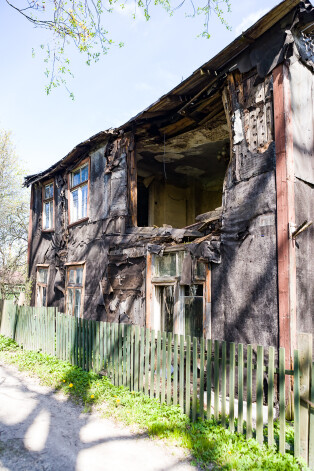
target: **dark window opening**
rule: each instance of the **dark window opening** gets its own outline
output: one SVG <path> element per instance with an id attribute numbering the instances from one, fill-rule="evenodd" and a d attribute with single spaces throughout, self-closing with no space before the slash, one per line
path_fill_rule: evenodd
<path id="1" fill-rule="evenodd" d="M 137 225 L 140 227 L 147 227 L 148 225 L 148 221 L 149 199 L 149 191 L 148 189 L 141 180 L 138 180 L 137 189 Z"/>
<path id="2" fill-rule="evenodd" d="M 174 285 L 168 286 L 162 286 L 158 287 L 159 293 L 159 298 L 161 314 L 161 331 L 168 332 L 173 332 L 173 324 L 174 302 Z"/>

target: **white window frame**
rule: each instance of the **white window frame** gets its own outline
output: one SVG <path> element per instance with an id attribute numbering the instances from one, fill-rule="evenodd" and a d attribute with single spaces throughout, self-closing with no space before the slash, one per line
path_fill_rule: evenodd
<path id="1" fill-rule="evenodd" d="M 180 285 L 180 275 L 177 275 L 179 272 L 179 257 L 176 255 L 176 276 L 155 276 L 156 268 L 156 256 L 152 256 L 152 263 L 151 272 L 152 276 L 150 281 L 152 289 L 152 301 L 151 305 L 152 313 L 152 328 L 156 331 L 162 330 L 161 321 L 161 307 L 159 299 L 159 288 L 165 286 L 174 286 L 174 319 L 173 332 L 174 334 L 185 335 L 185 319 L 183 302 L 185 285 Z M 207 271 L 205 268 L 205 277 L 201 278 L 196 278 L 192 284 L 195 285 L 203 285 L 203 332 L 205 331 L 206 321 L 206 300 L 208 296 L 205 289 L 209 289 L 206 279 L 208 275 L 207 272 L 210 272 L 210 268 L 207 264 Z M 172 254 L 182 254 L 183 250 L 178 251 L 164 252 L 164 255 Z"/>
<path id="2" fill-rule="evenodd" d="M 40 264 L 36 266 L 36 294 L 35 303 L 36 307 L 47 307 L 48 303 L 48 292 L 49 272 L 49 265 L 45 264 Z M 46 283 L 39 281 L 39 270 L 46 270 L 47 272 L 47 279 Z M 42 302 L 43 298 L 43 291 L 44 287 L 46 290 L 46 302 L 44 306 Z M 38 301 L 39 297 L 40 299 L 40 304 Z"/>
<path id="3" fill-rule="evenodd" d="M 79 313 L 78 318 L 83 318 L 84 301 L 85 289 L 85 262 L 70 262 L 66 264 L 66 287 L 65 294 L 66 292 L 65 299 L 65 310 L 66 314 L 75 316 L 75 301 L 72 304 L 72 312 L 68 312 L 68 304 L 69 298 L 68 289 L 72 289 L 74 293 L 73 296 L 73 300 L 75 300 L 75 294 L 75 290 L 79 289 L 81 291 L 80 298 L 80 309 Z M 78 267 L 82 269 L 82 283 L 80 284 L 72 283 L 70 285 L 69 281 L 70 271 L 73 270 L 77 271 Z"/>
<path id="4" fill-rule="evenodd" d="M 53 231 L 54 229 L 54 180 L 51 180 L 43 184 L 42 199 L 43 197 L 42 212 L 42 230 L 45 231 Z M 51 214 L 51 218 L 50 223 L 48 227 L 46 227 L 46 205 L 49 205 L 49 214 Z M 52 195 L 47 198 L 46 197 L 46 188 L 52 186 Z M 52 210 L 50 213 L 50 208 L 52 208 Z"/>
<path id="5" fill-rule="evenodd" d="M 89 216 L 89 198 L 90 176 L 90 159 L 86 159 L 77 167 L 69 174 L 68 185 L 69 183 L 69 225 L 76 224 L 83 221 L 87 220 Z M 80 183 L 75 185 L 73 184 L 74 174 L 79 171 L 81 172 L 83 168 L 87 168 L 88 175 L 87 179 Z M 78 204 L 77 217 L 74 218 L 74 212 L 73 195 L 77 190 L 78 196 Z M 83 193 L 82 189 L 86 187 L 87 191 L 86 202 L 86 214 L 83 214 Z"/>

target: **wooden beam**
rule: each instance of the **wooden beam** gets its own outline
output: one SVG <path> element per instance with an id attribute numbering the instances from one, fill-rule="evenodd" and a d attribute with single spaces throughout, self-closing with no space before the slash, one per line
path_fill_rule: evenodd
<path id="1" fill-rule="evenodd" d="M 149 253 L 147 253 L 146 264 L 146 295 L 145 299 L 146 303 L 146 328 L 153 328 L 152 323 L 152 291 L 153 289 L 151 281 L 152 275 L 152 255 Z"/>
<path id="2" fill-rule="evenodd" d="M 277 242 L 278 264 L 278 287 L 279 321 L 279 344 L 286 349 L 286 368 L 290 369 L 293 362 L 293 352 L 296 347 L 296 266 L 295 241 L 289 237 L 289 224 L 295 224 L 294 175 L 293 140 L 291 102 L 289 76 L 289 71 L 287 65 L 281 64 L 275 68 L 273 72 L 274 104 L 275 141 L 276 151 L 276 181 L 277 203 Z"/>
<path id="3" fill-rule="evenodd" d="M 34 189 L 34 184 L 32 184 L 31 188 L 30 207 L 29 216 L 28 235 L 28 246 L 27 255 L 28 273 L 28 277 L 30 277 L 31 273 L 30 260 L 31 262 L 31 256 L 32 236 L 32 227 L 33 209 Z"/>
<path id="4" fill-rule="evenodd" d="M 137 166 L 135 148 L 134 136 L 131 136 L 129 143 L 128 154 L 128 183 L 129 205 L 130 217 L 132 225 L 137 227 Z"/>

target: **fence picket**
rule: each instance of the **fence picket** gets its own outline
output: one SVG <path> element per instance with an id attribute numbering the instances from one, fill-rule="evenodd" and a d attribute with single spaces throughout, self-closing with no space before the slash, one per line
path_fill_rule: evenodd
<path id="1" fill-rule="evenodd" d="M 180 355 L 179 384 L 179 403 L 182 413 L 184 410 L 184 336 L 180 334 Z"/>
<path id="2" fill-rule="evenodd" d="M 269 347 L 268 371 L 268 445 L 273 447 L 274 443 L 274 426 L 273 415 L 274 393 L 274 367 L 275 351 L 274 347 Z"/>
<path id="3" fill-rule="evenodd" d="M 166 372 L 166 342 L 167 336 L 166 332 L 163 332 L 162 337 L 162 372 L 161 377 L 162 375 L 161 382 L 161 403 L 164 403 L 165 401 L 165 392 Z"/>
<path id="4" fill-rule="evenodd" d="M 258 345 L 257 348 L 257 359 L 256 382 L 256 438 L 259 443 L 263 445 L 263 374 L 264 360 L 263 347 Z"/>
<path id="5" fill-rule="evenodd" d="M 157 349 L 156 368 L 156 397 L 159 401 L 160 397 L 160 384 L 161 360 L 161 333 L 159 330 L 157 333 Z"/>
<path id="6" fill-rule="evenodd" d="M 211 387 L 212 381 L 211 376 L 212 352 L 212 340 L 208 338 L 207 345 L 207 358 L 206 367 L 207 381 L 206 385 L 207 391 L 207 412 L 206 416 L 209 421 L 211 418 Z"/>
<path id="7" fill-rule="evenodd" d="M 167 338 L 168 347 L 167 354 L 167 404 L 168 406 L 171 402 L 171 378 L 172 374 L 171 370 L 171 366 L 172 346 L 172 333 L 168 333 Z"/>
<path id="8" fill-rule="evenodd" d="M 145 389 L 144 391 L 146 395 L 148 395 L 149 389 L 149 361 L 150 341 L 150 333 L 149 329 L 146 329 L 145 342 Z"/>
<path id="9" fill-rule="evenodd" d="M 235 428 L 234 423 L 234 409 L 235 387 L 235 345 L 232 341 L 232 343 L 230 343 L 230 351 L 229 355 L 230 359 L 229 358 L 230 363 L 229 374 L 229 428 L 231 432 L 234 432 Z"/>
<path id="10" fill-rule="evenodd" d="M 279 352 L 279 420 L 280 428 L 279 445 L 279 449 L 280 453 L 285 454 L 285 349 L 282 347 L 280 347 Z"/>
<path id="11" fill-rule="evenodd" d="M 246 432 L 246 438 L 248 439 L 252 438 L 252 345 L 247 345 L 247 411 Z"/>
<path id="12" fill-rule="evenodd" d="M 173 405 L 177 405 L 178 399 L 178 334 L 174 334 L 174 345 L 173 366 Z"/>
<path id="13" fill-rule="evenodd" d="M 189 418 L 190 416 L 190 391 L 191 371 L 191 338 L 188 334 L 186 337 L 186 394 L 185 409 L 185 413 Z"/>
<path id="14" fill-rule="evenodd" d="M 243 344 L 239 343 L 241 344 L 238 344 L 238 421 L 237 430 L 239 433 L 243 433 L 243 385 L 244 387 L 243 380 L 243 371 L 244 367 L 243 362 Z"/>
<path id="15" fill-rule="evenodd" d="M 294 453 L 295 457 L 300 457 L 300 375 L 299 356 L 299 352 L 296 350 L 294 350 Z"/>
<path id="16" fill-rule="evenodd" d="M 222 342 L 222 364 L 221 371 L 222 369 L 221 378 L 221 416 L 222 426 L 226 427 L 226 386 L 227 364 L 227 346 L 226 341 Z"/>
<path id="17" fill-rule="evenodd" d="M 204 347 L 204 340 L 203 336 L 200 340 L 200 386 L 199 391 L 200 400 L 199 398 L 200 406 L 200 417 L 203 421 L 204 417 L 204 358 L 205 354 Z"/>
<path id="18" fill-rule="evenodd" d="M 313 470 L 314 468 L 314 408 L 310 406 L 310 410 L 309 431 L 309 468 Z M 311 366 L 311 389 L 310 400 L 314 405 L 314 363 L 312 363 Z"/>
<path id="19" fill-rule="evenodd" d="M 150 376 L 150 397 L 153 398 L 154 396 L 154 383 L 155 373 L 154 375 L 155 367 L 155 331 L 153 330 L 151 330 L 151 354 L 150 371 L 151 369 Z"/>
<path id="20" fill-rule="evenodd" d="M 140 364 L 139 383 L 139 391 L 142 392 L 143 392 L 143 386 L 144 366 L 144 357 L 145 337 L 145 330 L 142 326 L 141 331 L 140 350 Z"/>
<path id="21" fill-rule="evenodd" d="M 139 388 L 139 344 L 140 334 L 140 330 L 139 326 L 135 326 L 135 352 L 134 371 L 134 391 L 138 392 Z"/>
<path id="22" fill-rule="evenodd" d="M 219 420 L 219 352 L 220 348 L 219 341 L 215 339 L 214 346 L 214 416 L 215 420 Z"/>
<path id="23" fill-rule="evenodd" d="M 193 360 L 193 385 L 192 406 L 192 419 L 194 423 L 196 421 L 197 405 L 197 353 L 197 338 L 193 336 L 193 352 L 192 356 Z"/>
<path id="24" fill-rule="evenodd" d="M 120 387 L 123 383 L 123 347 L 122 349 L 123 343 L 123 339 L 122 324 L 119 324 L 118 327 L 118 341 L 119 349 L 118 368 L 118 384 Z"/>

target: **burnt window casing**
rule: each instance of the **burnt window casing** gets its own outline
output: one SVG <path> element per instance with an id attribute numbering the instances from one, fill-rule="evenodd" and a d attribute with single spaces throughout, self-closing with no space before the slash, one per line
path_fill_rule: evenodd
<path id="1" fill-rule="evenodd" d="M 153 320 L 154 328 L 157 330 L 198 337 L 203 336 L 204 330 L 206 277 L 209 269 L 204 262 L 194 261 L 193 274 L 193 279 L 189 285 L 181 285 L 181 278 L 185 253 L 183 250 L 176 252 L 166 253 L 162 256 L 153 256 L 152 278 L 151 280 L 153 296 L 153 302 L 152 306 L 154 321 Z"/>
<path id="2" fill-rule="evenodd" d="M 88 218 L 89 189 L 89 179 L 90 169 L 89 160 L 74 169 L 69 176 L 69 223 L 72 224 L 79 222 Z"/>
<path id="3" fill-rule="evenodd" d="M 47 299 L 48 281 L 49 267 L 47 266 L 38 266 L 37 268 L 36 279 L 36 306 L 39 307 L 46 307 L 47 305 Z"/>
<path id="4" fill-rule="evenodd" d="M 42 215 L 43 213 L 42 222 L 42 227 L 43 231 L 48 231 L 53 230 L 54 226 L 54 180 L 46 183 L 43 187 L 43 200 Z"/>
<path id="5" fill-rule="evenodd" d="M 84 265 L 80 263 L 80 265 L 67 266 L 66 281 L 66 313 L 72 315 L 76 317 L 82 317 L 83 311 L 84 287 Z"/>

